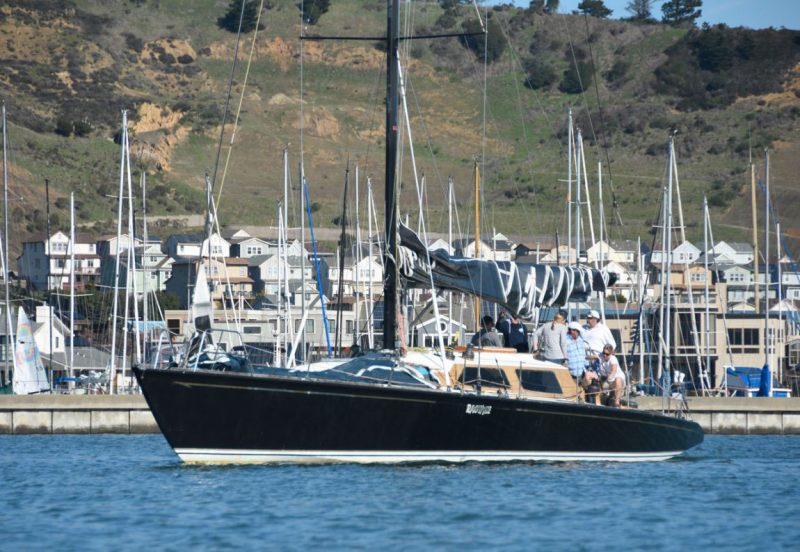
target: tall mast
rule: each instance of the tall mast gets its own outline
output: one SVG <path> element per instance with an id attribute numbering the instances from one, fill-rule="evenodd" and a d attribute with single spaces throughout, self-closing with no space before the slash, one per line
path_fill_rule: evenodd
<path id="1" fill-rule="evenodd" d="M 75 260 L 74 256 L 75 244 L 75 229 L 74 206 L 74 192 L 71 192 L 70 197 L 70 280 L 69 284 L 70 288 L 69 306 L 70 334 L 69 378 L 74 377 L 74 322 L 75 300 Z"/>
<path id="2" fill-rule="evenodd" d="M 301 319 L 305 321 L 307 308 L 306 293 L 305 266 L 306 261 L 305 238 L 305 196 L 304 192 L 305 182 L 304 169 L 301 161 L 299 165 L 300 213 L 300 230 L 301 252 Z M 306 337 L 305 322 L 301 327 L 302 359 L 306 363 Z M 301 40 L 301 49 L 303 44 Z"/>
<path id="3" fill-rule="evenodd" d="M 452 254 L 452 245 L 453 241 L 452 230 L 452 219 L 453 197 L 453 181 L 451 176 L 448 179 L 448 241 L 447 250 L 448 254 Z M 450 344 L 452 340 L 452 321 L 453 317 L 452 310 L 452 291 L 448 291 L 448 344 Z"/>
<path id="4" fill-rule="evenodd" d="M 475 259 L 480 259 L 480 215 L 479 194 L 480 188 L 479 184 L 480 180 L 480 175 L 478 161 L 476 160 L 474 164 L 474 180 L 475 202 L 474 225 L 475 223 Z M 478 296 L 475 305 L 475 317 L 476 331 L 480 329 L 480 315 L 481 303 L 480 296 Z"/>
<path id="5" fill-rule="evenodd" d="M 573 150 L 574 141 L 572 112 L 571 107 L 568 111 L 568 171 L 567 186 L 568 190 L 567 197 L 567 210 L 568 214 L 567 229 L 567 254 L 566 265 L 570 266 L 569 248 L 571 245 L 572 239 L 572 200 L 573 160 L 574 155 Z M 560 252 L 557 252 L 557 257 L 560 257 Z"/>
<path id="6" fill-rule="evenodd" d="M 777 269 L 777 288 L 778 320 L 778 325 L 774 334 L 774 351 L 776 363 L 776 372 L 778 381 L 782 381 L 782 367 L 781 356 L 779 347 L 781 340 L 781 335 L 783 331 L 782 298 L 781 282 L 782 276 L 781 261 L 780 222 L 776 222 L 776 247 Z"/>
<path id="7" fill-rule="evenodd" d="M 770 201 L 769 161 L 769 152 L 765 147 L 764 151 L 765 159 L 765 282 L 764 325 L 764 342 L 765 364 L 769 364 L 769 347 L 768 338 L 769 316 L 770 281 L 771 277 L 769 259 L 769 249 Z"/>
<path id="8" fill-rule="evenodd" d="M 706 252 L 704 256 L 704 269 L 706 274 L 704 290 L 705 316 L 704 326 L 705 328 L 705 369 L 700 378 L 704 377 L 710 373 L 711 359 L 710 344 L 711 340 L 710 325 L 710 298 L 708 253 L 709 249 L 708 237 L 709 221 L 708 204 L 707 199 L 704 195 L 703 203 L 704 217 L 703 215 L 704 235 L 704 251 Z M 719 293 L 717 293 L 717 301 L 719 301 Z M 716 386 L 716 382 L 711 386 L 712 388 Z M 718 312 L 720 309 L 719 304 L 717 306 Z"/>
<path id="9" fill-rule="evenodd" d="M 387 13 L 387 81 L 385 138 L 386 142 L 385 161 L 385 227 L 386 237 L 384 253 L 384 319 L 383 323 L 384 339 L 383 348 L 390 349 L 397 349 L 397 283 L 398 277 L 396 260 L 398 256 L 397 231 L 397 209 L 396 170 L 398 142 L 398 111 L 399 103 L 398 80 L 398 59 L 400 0 L 391 0 Z"/>
<path id="10" fill-rule="evenodd" d="M 278 249 L 277 253 L 278 263 L 277 302 L 277 311 L 278 329 L 276 338 L 275 351 L 273 360 L 275 367 L 280 367 L 283 360 L 283 355 L 281 349 L 284 335 L 288 334 L 287 320 L 283 312 L 283 264 L 284 260 L 283 251 L 283 215 L 281 202 L 279 200 L 277 209 L 278 227 Z"/>
<path id="11" fill-rule="evenodd" d="M 120 249 L 122 222 L 122 212 L 124 193 L 125 141 L 125 136 L 127 132 L 127 111 L 122 111 L 121 145 L 120 178 L 118 192 L 117 225 L 115 259 L 113 303 L 112 308 L 112 325 L 111 350 L 109 372 L 109 393 L 114 394 L 114 383 L 116 364 L 116 334 L 118 310 L 119 284 L 120 256 Z"/>
<path id="12" fill-rule="evenodd" d="M 51 303 L 52 294 L 51 291 L 51 269 L 52 265 L 51 237 L 51 224 L 50 211 L 49 188 L 49 179 L 45 179 L 46 221 L 46 230 L 48 242 L 48 258 L 47 281 L 48 285 L 47 296 L 48 318 L 49 324 L 48 332 L 49 336 L 49 355 L 48 359 L 50 379 L 49 380 L 51 391 L 53 384 L 53 367 L 52 363 L 53 353 L 53 316 L 54 310 Z M 61 285 L 61 277 L 59 277 L 59 285 Z"/>
<path id="13" fill-rule="evenodd" d="M 360 345 L 361 341 L 360 312 L 360 297 L 361 285 L 359 273 L 361 260 L 361 248 L 362 246 L 360 229 L 359 208 L 359 167 L 356 163 L 355 170 L 355 224 L 356 244 L 354 276 L 355 284 L 355 315 L 354 334 L 355 342 Z"/>
<path id="14" fill-rule="evenodd" d="M 372 211 L 371 206 L 373 201 L 371 180 L 369 176 L 367 178 L 367 204 L 368 226 L 367 232 L 368 236 L 368 262 L 369 266 L 368 309 L 369 314 L 368 319 L 368 329 L 367 327 L 369 349 L 372 350 L 374 347 L 373 322 L 374 303 L 373 298 L 373 260 L 372 256 L 373 250 L 372 238 L 373 234 L 372 229 Z"/>
<path id="15" fill-rule="evenodd" d="M 754 271 L 754 305 L 757 314 L 760 308 L 760 295 L 759 272 L 759 253 L 757 229 L 757 203 L 756 186 L 755 165 L 751 162 L 750 166 L 751 184 L 751 205 L 752 227 L 752 243 L 754 255 L 753 257 Z"/>
<path id="16" fill-rule="evenodd" d="M 142 167 L 141 178 L 142 208 L 142 234 L 143 238 L 142 255 L 142 261 L 141 259 L 143 278 L 142 292 L 143 300 L 143 362 L 147 363 L 148 347 L 150 339 L 149 316 L 149 289 L 150 271 L 145 254 L 148 247 L 149 239 L 147 217 L 146 186 L 146 172 Z"/>
<path id="17" fill-rule="evenodd" d="M 674 147 L 674 135 L 671 135 L 669 141 L 669 164 L 668 191 L 666 209 L 667 219 L 666 230 L 667 269 L 666 274 L 666 315 L 665 342 L 666 355 L 664 367 L 665 386 L 668 395 L 669 387 L 671 384 L 671 354 L 672 350 L 671 337 L 671 330 L 673 322 L 671 306 L 672 300 L 671 279 L 673 260 L 672 256 L 673 248 L 672 240 L 673 220 L 673 185 Z"/>
<path id="18" fill-rule="evenodd" d="M 578 161 L 576 165 L 575 194 L 575 246 L 576 254 L 575 265 L 579 265 L 580 255 L 581 216 L 582 218 L 581 207 L 581 185 L 582 176 L 581 172 L 582 166 L 581 161 L 583 154 L 582 132 L 579 127 L 577 131 L 576 147 L 577 153 L 576 157 Z"/>
<path id="19" fill-rule="evenodd" d="M 3 186 L 4 208 L 3 263 L 3 272 L 5 299 L 5 311 L 7 329 L 5 338 L 6 340 L 4 349 L 5 369 L 5 377 L 9 377 L 10 371 L 9 345 L 12 351 L 14 346 L 14 335 L 12 324 L 9 279 L 9 252 L 8 237 L 9 233 L 8 218 L 8 181 L 7 158 L 7 124 L 5 102 L 2 103 L 3 144 Z"/>

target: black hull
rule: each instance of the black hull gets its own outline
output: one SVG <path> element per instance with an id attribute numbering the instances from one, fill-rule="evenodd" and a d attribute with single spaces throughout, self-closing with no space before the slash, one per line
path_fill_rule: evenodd
<path id="1" fill-rule="evenodd" d="M 519 400 L 487 395 L 479 396 L 450 392 L 274 376 L 198 371 L 162 370 L 133 368 L 156 421 L 171 446 L 185 462 L 346 462 L 562 460 L 663 460 L 702 443 L 704 433 L 696 423 L 652 413 L 595 406 L 572 402 Z"/>

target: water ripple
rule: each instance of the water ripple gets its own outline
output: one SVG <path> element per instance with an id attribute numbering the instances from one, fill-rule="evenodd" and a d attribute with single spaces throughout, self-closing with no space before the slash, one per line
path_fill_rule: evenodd
<path id="1" fill-rule="evenodd" d="M 791 550 L 800 539 L 800 499 L 793 483 L 800 450 L 800 437 L 752 436 L 710 436 L 700 448 L 669 462 L 633 464 L 604 463 L 420 464 L 409 466 L 191 466 L 181 464 L 160 436 L 138 436 L 0 436 L 0 530 L 3 534 L 2 549 L 135 550 L 151 547 L 166 550 L 241 548 L 295 550 L 314 548 L 357 550 L 424 548 L 475 550 L 480 548 L 597 550 L 610 547 L 649 550 L 720 549 L 733 547 L 739 550 Z"/>

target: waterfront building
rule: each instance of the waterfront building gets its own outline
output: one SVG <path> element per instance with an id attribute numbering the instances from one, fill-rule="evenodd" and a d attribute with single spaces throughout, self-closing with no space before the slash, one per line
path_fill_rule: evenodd
<path id="1" fill-rule="evenodd" d="M 64 289 L 69 287 L 70 275 L 72 271 L 71 258 L 75 260 L 74 270 L 76 289 L 83 289 L 86 285 L 98 282 L 101 274 L 101 259 L 97 252 L 95 240 L 90 236 L 83 234 L 76 235 L 75 243 L 71 245 L 69 235 L 60 230 L 49 236 L 37 236 L 23 242 L 23 250 L 17 261 L 20 279 L 24 280 L 36 290 Z"/>

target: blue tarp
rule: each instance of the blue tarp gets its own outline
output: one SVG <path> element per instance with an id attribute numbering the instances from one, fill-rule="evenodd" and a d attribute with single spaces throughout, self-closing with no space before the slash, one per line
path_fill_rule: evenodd
<path id="1" fill-rule="evenodd" d="M 758 397 L 767 397 L 771 396 L 772 387 L 771 382 L 771 373 L 768 364 L 765 364 L 761 370 L 760 380 L 759 384 Z"/>

